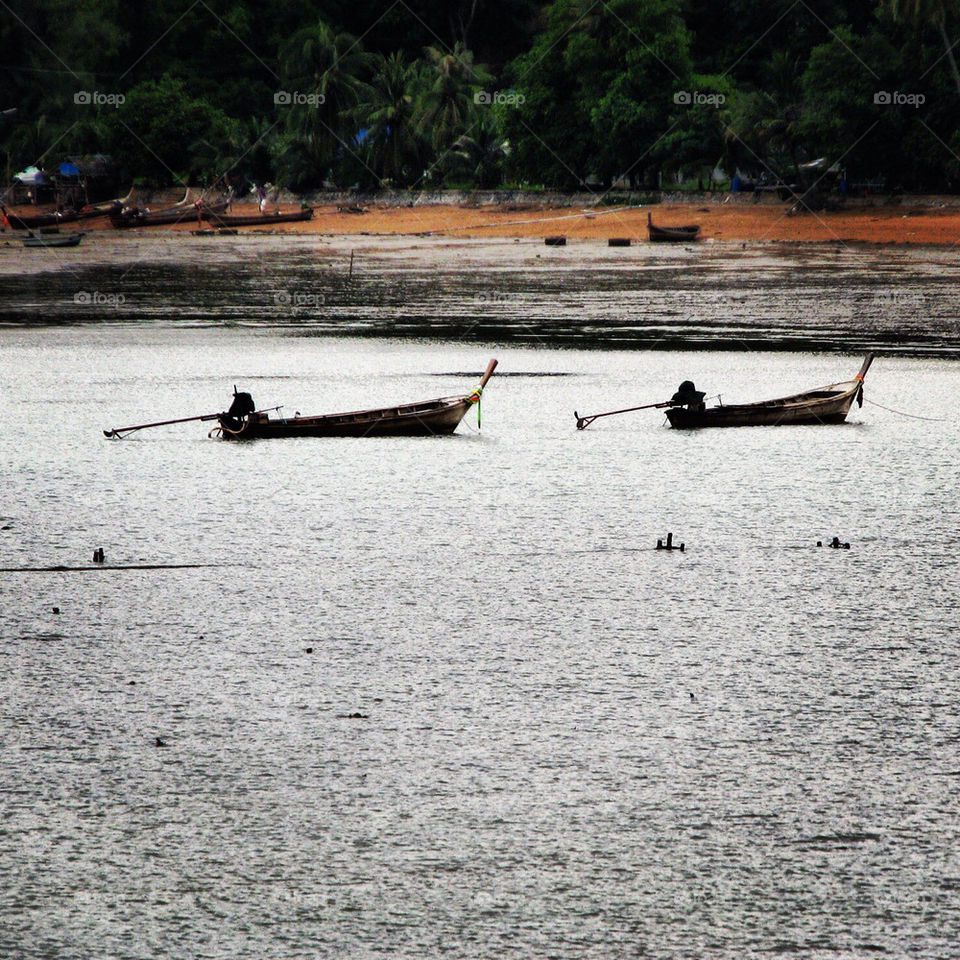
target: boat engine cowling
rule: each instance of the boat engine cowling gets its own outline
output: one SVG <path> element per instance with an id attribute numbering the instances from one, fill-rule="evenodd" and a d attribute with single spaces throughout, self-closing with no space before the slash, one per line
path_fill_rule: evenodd
<path id="1" fill-rule="evenodd" d="M 246 392 L 237 392 L 235 388 L 233 400 L 227 414 L 229 417 L 240 420 L 256 410 L 256 406 L 251 395 Z"/>
<path id="2" fill-rule="evenodd" d="M 692 410 L 703 410 L 704 404 L 705 392 L 696 390 L 695 385 L 692 381 L 687 380 L 682 382 L 670 401 L 670 404 L 674 406 L 686 406 Z"/>

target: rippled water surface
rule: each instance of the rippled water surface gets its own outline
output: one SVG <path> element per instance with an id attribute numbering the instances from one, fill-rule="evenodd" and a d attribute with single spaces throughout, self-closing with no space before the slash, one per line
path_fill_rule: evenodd
<path id="1" fill-rule="evenodd" d="M 6 273 L 0 284 L 54 323 L 0 328 L 2 516 L 0 523 L 0 955 L 17 958 L 268 957 L 954 957 L 960 938 L 958 623 L 958 368 L 942 356 L 881 355 L 866 378 L 866 404 L 840 426 L 674 432 L 656 410 L 607 418 L 578 433 L 573 415 L 662 400 L 685 378 L 727 401 L 758 399 L 851 377 L 862 362 L 858 353 L 700 351 L 695 336 L 677 349 L 589 350 L 512 337 L 386 337 L 387 303 L 363 314 L 367 337 L 332 336 L 349 304 L 270 323 L 237 309 L 238 326 L 185 310 L 187 278 L 167 292 L 164 268 L 133 264 L 140 286 L 123 319 L 71 316 L 63 295 L 64 271 Z M 484 396 L 482 432 L 471 413 L 453 438 L 220 442 L 208 438 L 206 422 L 159 428 L 111 443 L 102 428 L 222 410 L 235 384 L 265 406 L 315 413 L 455 393 L 470 387 L 490 355 L 501 363 Z M 451 278 L 406 270 L 413 315 L 442 319 Z M 263 301 L 300 283 L 265 258 L 242 269 L 262 273 Z M 168 565 L 172 568 L 11 572 L 13 567 L 86 567 L 99 545 L 109 566 Z M 467 276 L 503 319 L 502 281 Z M 911 266 L 910 283 L 926 298 L 955 295 Z M 576 326 L 573 294 L 553 311 Z M 652 549 L 670 530 L 684 553 Z M 236 290 L 236 268 L 211 261 L 202 270 L 220 270 Z M 816 548 L 837 534 L 850 550 Z M 601 275 L 589 302 L 604 303 Z"/>
<path id="2" fill-rule="evenodd" d="M 0 322 L 74 323 L 136 321 L 304 326 L 315 333 L 414 337 L 426 335 L 464 339 L 611 347 L 841 350 L 880 347 L 888 352 L 960 358 L 960 266 L 955 248 L 776 244 L 637 245 L 630 248 L 608 248 L 603 241 L 571 241 L 567 247 L 546 247 L 538 240 L 363 236 L 349 238 L 303 235 L 194 238 L 187 233 L 94 233 L 75 249 L 22 250 L 13 239 L 0 244 Z"/>

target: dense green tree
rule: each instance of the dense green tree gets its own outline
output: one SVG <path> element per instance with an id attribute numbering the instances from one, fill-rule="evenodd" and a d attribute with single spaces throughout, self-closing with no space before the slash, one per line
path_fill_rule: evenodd
<path id="1" fill-rule="evenodd" d="M 678 96 L 687 89 L 691 69 L 688 34 L 680 16 L 680 0 L 615 0 L 601 5 L 584 0 L 556 0 L 545 13 L 545 22 L 530 51 L 513 62 L 507 78 L 526 99 L 506 119 L 511 144 L 516 144 L 515 164 L 557 185 L 576 186 L 592 175 L 607 183 L 619 173 L 633 178 L 654 168 L 658 140 L 670 131 L 669 118 Z"/>
<path id="2" fill-rule="evenodd" d="M 229 166 L 229 145 L 236 136 L 235 122 L 203 100 L 193 97 L 184 81 L 166 74 L 157 81 L 147 80 L 132 89 L 110 119 L 112 131 L 111 150 L 125 159 L 127 177 L 152 184 L 185 183 L 198 180 L 211 181 L 221 176 Z"/>

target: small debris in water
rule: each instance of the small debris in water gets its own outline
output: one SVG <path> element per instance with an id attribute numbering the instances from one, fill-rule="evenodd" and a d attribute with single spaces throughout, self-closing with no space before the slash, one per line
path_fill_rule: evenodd
<path id="1" fill-rule="evenodd" d="M 368 719 L 368 715 L 363 714 L 359 712 L 352 712 L 354 713 L 336 715 L 339 717 L 337 718 L 348 719 Z"/>
<path id="2" fill-rule="evenodd" d="M 665 545 L 662 539 L 658 539 L 657 544 L 655 549 L 660 550 L 678 550 L 683 553 L 686 545 L 682 543 L 677 546 L 673 544 L 673 536 L 672 532 L 668 532 Z"/>
<path id="3" fill-rule="evenodd" d="M 166 743 L 161 737 L 155 737 L 155 747 L 166 747 Z"/>
<path id="4" fill-rule="evenodd" d="M 850 549 L 850 542 L 841 542 L 838 537 L 835 536 L 827 545 L 829 547 L 835 549 Z M 819 547 L 823 547 L 823 542 L 818 540 L 816 545 Z"/>
<path id="5" fill-rule="evenodd" d="M 60 613 L 60 607 L 56 606 L 52 607 L 52 611 L 55 615 Z"/>

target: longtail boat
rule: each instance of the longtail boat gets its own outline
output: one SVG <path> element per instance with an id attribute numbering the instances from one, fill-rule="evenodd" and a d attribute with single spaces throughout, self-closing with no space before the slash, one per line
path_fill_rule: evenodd
<path id="1" fill-rule="evenodd" d="M 491 358 L 478 384 L 470 393 L 413 403 L 345 413 L 303 417 L 298 414 L 292 418 L 270 417 L 269 413 L 281 409 L 257 410 L 250 394 L 234 390 L 234 398 L 229 411 L 121 427 L 103 431 L 105 438 L 121 439 L 138 430 L 179 423 L 216 420 L 220 424 L 209 433 L 230 440 L 307 437 L 421 436 L 452 434 L 473 404 L 478 406 L 478 426 L 480 421 L 480 401 L 483 390 L 497 366 L 497 360 Z"/>
<path id="2" fill-rule="evenodd" d="M 52 226 L 77 221 L 80 215 L 74 210 L 57 211 L 26 215 L 20 215 L 7 212 L 5 207 L 0 206 L 7 223 L 11 229 L 23 229 L 30 230 L 46 226 Z"/>
<path id="3" fill-rule="evenodd" d="M 788 424 L 824 424 L 844 422 L 855 399 L 862 407 L 864 378 L 875 356 L 871 353 L 866 356 L 858 374 L 852 380 L 833 384 L 782 398 L 746 404 L 722 405 L 706 408 L 702 403 L 702 393 L 695 392 L 692 383 L 688 392 L 693 401 L 685 406 L 671 406 L 665 413 L 672 427 L 681 429 Z"/>
<path id="4" fill-rule="evenodd" d="M 227 227 L 249 226 L 256 225 L 269 225 L 287 222 L 309 221 L 313 216 L 314 210 L 311 206 L 295 212 L 281 213 L 279 210 L 273 213 L 243 214 L 212 213 L 208 218 L 212 225 Z"/>
<path id="5" fill-rule="evenodd" d="M 482 392 L 497 366 L 497 360 L 491 358 L 475 390 L 466 394 L 386 407 L 335 414 L 270 418 L 267 412 L 255 410 L 250 394 L 236 393 L 230 411 L 219 416 L 219 434 L 229 440 L 304 437 L 422 436 L 452 434 L 472 406 L 479 403 Z"/>
<path id="6" fill-rule="evenodd" d="M 196 219 L 207 220 L 213 215 L 222 213 L 229 204 L 228 198 L 215 201 L 206 201 L 199 207 L 193 202 L 182 201 L 171 207 L 154 211 L 128 207 L 109 214 L 113 226 L 119 228 L 129 228 L 175 224 Z"/>
<path id="7" fill-rule="evenodd" d="M 83 206 L 78 212 L 79 219 L 90 219 L 98 217 L 108 216 L 119 212 L 132 201 L 134 194 L 134 188 L 132 187 L 125 197 Z"/>
<path id="8" fill-rule="evenodd" d="M 692 224 L 669 227 L 654 225 L 652 221 L 652 216 L 648 211 L 648 237 L 651 242 L 688 242 L 695 241 L 698 237 L 700 229 L 699 224 Z"/>

